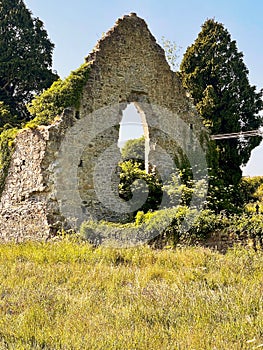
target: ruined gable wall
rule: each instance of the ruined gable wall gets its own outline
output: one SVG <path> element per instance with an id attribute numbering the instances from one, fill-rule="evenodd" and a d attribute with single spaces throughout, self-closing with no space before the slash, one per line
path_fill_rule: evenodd
<path id="1" fill-rule="evenodd" d="M 113 213 L 103 207 L 97 197 L 93 181 L 94 168 L 99 157 L 107 147 L 113 144 L 112 153 L 108 155 L 109 163 L 119 151 L 117 144 L 119 133 L 118 125 L 121 120 L 123 110 L 128 102 L 136 102 L 143 109 L 145 104 L 153 104 L 165 108 L 178 116 L 188 124 L 196 124 L 195 113 L 190 101 L 186 97 L 185 92 L 176 73 L 171 71 L 165 59 L 164 52 L 149 31 L 145 21 L 132 14 L 117 21 L 115 26 L 100 41 L 94 51 L 86 58 L 90 63 L 90 74 L 87 84 L 84 89 L 80 109 L 77 118 L 85 121 L 76 133 L 72 133 L 72 138 L 76 140 L 72 143 L 73 147 L 67 150 L 69 166 L 79 167 L 78 172 L 80 187 L 80 206 L 77 210 L 76 216 L 80 215 L 78 211 L 83 213 L 82 219 L 89 218 L 88 212 L 96 218 L 115 219 Z M 60 209 L 54 173 L 65 169 L 57 169 L 57 159 L 59 155 L 59 150 L 65 136 L 78 121 L 72 112 L 65 112 L 61 124 L 21 132 L 16 139 L 16 148 L 12 161 L 1 201 L 0 228 L 0 238 L 10 238 L 19 239 L 25 237 L 48 237 L 56 228 L 56 223 L 64 219 Z M 156 128 L 150 128 L 149 132 L 152 143 L 158 142 L 166 148 L 170 147 L 170 141 L 160 134 L 160 117 L 151 111 L 144 110 L 146 121 L 150 126 L 153 121 Z M 87 134 L 91 141 L 83 146 L 83 151 L 80 159 L 76 159 L 73 148 L 80 147 Z M 162 126 L 165 122 L 168 129 L 177 127 L 174 120 L 168 113 L 167 120 L 162 120 Z M 69 185 L 66 178 L 59 184 L 60 192 L 67 193 Z M 66 194 L 64 200 L 66 206 L 76 205 L 68 201 Z M 105 129 L 106 121 L 113 127 Z M 106 107 L 108 106 L 114 106 L 110 112 Z M 117 183 L 117 173 L 114 179 Z M 197 130 L 201 126 L 196 125 Z"/>
<path id="2" fill-rule="evenodd" d="M 192 107 L 185 95 L 185 91 L 182 87 L 177 74 L 171 71 L 169 66 L 165 58 L 164 50 L 157 44 L 155 39 L 150 32 L 144 20 L 132 14 L 117 21 L 115 26 L 99 41 L 92 54 L 87 57 L 87 61 L 93 63 L 92 68 L 91 75 L 83 94 L 82 114 L 86 114 L 105 106 L 127 101 L 131 102 L 138 99 L 138 95 L 142 95 L 147 96 L 147 101 L 169 109 L 184 115 L 186 119 L 190 118 L 189 111 Z"/>
<path id="3" fill-rule="evenodd" d="M 92 179 L 99 155 L 111 144 L 116 146 L 108 157 L 110 163 L 116 153 L 120 153 L 117 145 L 119 134 L 119 128 L 111 129 L 110 133 L 105 128 L 105 121 L 113 125 L 119 125 L 122 117 L 122 112 L 129 102 L 135 102 L 145 115 L 145 119 L 149 126 L 150 152 L 149 158 L 153 165 L 162 158 L 163 154 L 158 152 L 156 145 L 166 150 L 172 156 L 175 151 L 174 140 L 169 139 L 163 130 L 163 124 L 169 130 L 177 128 L 176 116 L 188 125 L 196 125 L 197 132 L 201 127 L 197 120 L 191 101 L 186 97 L 186 92 L 182 87 L 177 73 L 172 72 L 165 58 L 164 50 L 157 44 L 155 39 L 150 32 L 144 20 L 138 18 L 134 13 L 117 21 L 116 25 L 100 40 L 93 53 L 87 57 L 87 61 L 91 63 L 90 77 L 84 90 L 80 114 L 80 118 L 87 118 L 86 126 L 93 141 L 86 149 L 82 159 L 82 167 L 79 173 L 80 179 L 83 184 L 82 199 L 88 209 L 94 208 L 94 218 L 113 219 L 114 214 L 102 209 L 101 205 L 96 198 L 96 193 Z M 148 106 L 155 106 L 167 109 L 170 113 L 158 115 Z M 188 134 L 180 136 L 186 144 L 191 142 Z M 102 110 L 106 106 L 116 106 L 112 113 L 108 110 Z M 100 129 L 103 134 L 103 138 L 97 134 Z M 107 165 L 105 159 L 105 168 L 110 169 Z M 117 177 L 112 182 L 118 183 Z M 95 112 L 100 110 L 99 117 Z"/>

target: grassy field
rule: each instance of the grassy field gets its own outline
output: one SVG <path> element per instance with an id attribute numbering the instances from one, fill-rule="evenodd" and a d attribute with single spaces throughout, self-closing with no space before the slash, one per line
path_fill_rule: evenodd
<path id="1" fill-rule="evenodd" d="M 121 349 L 176 349 L 197 350 L 263 349 L 263 253 L 240 249 L 232 249 L 225 255 L 200 248 L 155 251 L 145 247 L 122 250 L 102 248 L 93 249 L 90 245 L 65 240 L 57 243 L 46 243 L 4 244 L 0 246 L 0 349 Z"/>

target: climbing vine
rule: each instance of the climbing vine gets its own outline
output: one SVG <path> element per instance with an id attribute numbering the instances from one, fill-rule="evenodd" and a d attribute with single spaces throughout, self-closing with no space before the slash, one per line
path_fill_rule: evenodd
<path id="1" fill-rule="evenodd" d="M 10 163 L 12 154 L 14 149 L 14 140 L 19 130 L 19 129 L 15 128 L 11 128 L 11 129 L 4 130 L 0 135 L 0 195 L 1 195 L 4 188 L 5 180 L 7 176 Z"/>
<path id="2" fill-rule="evenodd" d="M 49 89 L 46 90 L 41 94 L 35 97 L 27 107 L 33 119 L 22 127 L 27 128 L 34 128 L 40 125 L 48 125 L 52 123 L 56 117 L 58 117 L 66 107 L 74 107 L 77 111 L 80 107 L 82 92 L 84 87 L 88 79 L 90 68 L 88 63 L 85 63 L 76 70 L 72 72 L 64 81 L 60 79 L 54 82 Z M 17 128 L 10 128 L 2 131 L 0 135 L 0 196 L 1 196 L 4 186 L 14 148 L 14 141 L 19 129 Z"/>
<path id="3" fill-rule="evenodd" d="M 49 125 L 53 121 L 55 117 L 59 116 L 65 108 L 70 107 L 74 107 L 77 111 L 80 106 L 81 98 L 83 89 L 88 79 L 89 75 L 89 64 L 85 63 L 76 70 L 72 72 L 64 81 L 60 79 L 54 82 L 49 89 L 45 90 L 42 94 L 34 98 L 31 102 L 27 107 L 30 113 L 33 117 L 35 118 L 25 125 L 27 127 L 32 127 L 40 125 Z"/>

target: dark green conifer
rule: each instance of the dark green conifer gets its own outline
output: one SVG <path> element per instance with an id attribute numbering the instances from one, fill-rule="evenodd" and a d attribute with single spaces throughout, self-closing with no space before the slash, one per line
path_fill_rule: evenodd
<path id="1" fill-rule="evenodd" d="M 263 109 L 262 96 L 262 92 L 256 92 L 256 87 L 249 84 L 248 75 L 249 72 L 243 60 L 243 53 L 238 51 L 236 41 L 232 40 L 228 31 L 224 28 L 223 24 L 219 23 L 212 19 L 209 19 L 203 24 L 202 29 L 194 43 L 188 48 L 183 58 L 181 65 L 181 71 L 183 84 L 188 90 L 191 95 L 199 113 L 210 130 L 212 134 L 218 134 L 231 133 L 258 129 L 262 124 L 262 118 L 259 113 Z M 220 140 L 216 141 L 216 147 L 218 154 L 219 169 L 213 169 L 221 174 L 225 185 L 236 185 L 239 181 L 242 175 L 240 167 L 248 162 L 252 150 L 261 143 L 261 137 L 248 137 L 250 138 L 228 139 Z"/>
<path id="2" fill-rule="evenodd" d="M 33 18 L 31 13 L 26 7 L 22 0 L 0 0 L 0 100 L 9 108 L 12 115 L 17 116 L 17 120 L 29 119 L 29 114 L 26 108 L 26 104 L 32 99 L 33 95 L 40 92 L 51 85 L 53 81 L 57 79 L 57 75 L 52 72 L 52 55 L 54 46 L 49 39 L 42 21 L 38 18 Z"/>

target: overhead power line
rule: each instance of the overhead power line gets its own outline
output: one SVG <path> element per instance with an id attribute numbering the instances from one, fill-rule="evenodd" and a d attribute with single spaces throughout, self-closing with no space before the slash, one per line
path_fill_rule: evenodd
<path id="1" fill-rule="evenodd" d="M 212 140 L 217 140 L 228 139 L 244 137 L 263 136 L 263 130 L 258 129 L 256 130 L 247 131 L 235 133 L 229 133 L 210 135 L 210 136 Z M 121 122 L 121 125 L 134 125 L 147 126 L 147 123 L 142 123 L 144 122 L 138 123 L 140 122 Z"/>
<path id="2" fill-rule="evenodd" d="M 244 137 L 259 136 L 263 135 L 263 131 L 261 130 L 250 130 L 252 131 L 248 131 L 236 133 L 229 133 L 221 134 L 211 135 L 211 139 L 216 140 L 226 139 L 237 138 Z"/>

